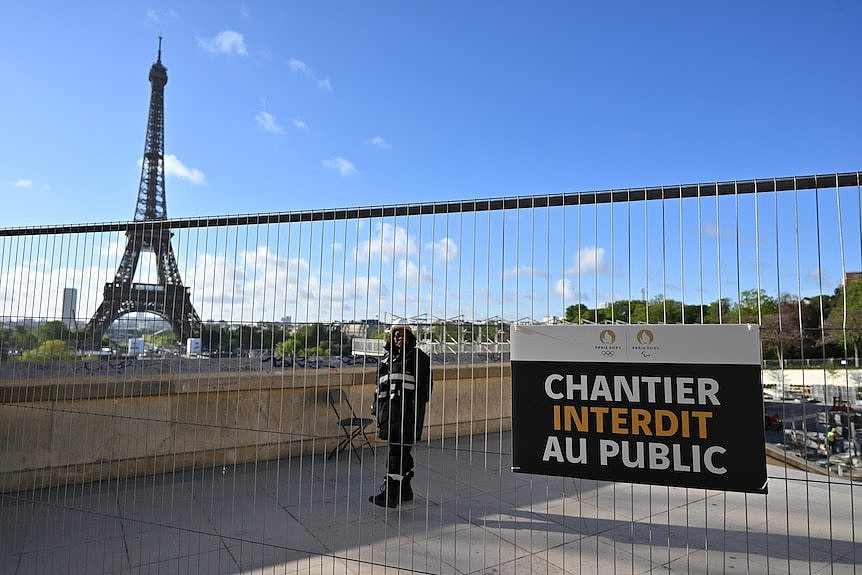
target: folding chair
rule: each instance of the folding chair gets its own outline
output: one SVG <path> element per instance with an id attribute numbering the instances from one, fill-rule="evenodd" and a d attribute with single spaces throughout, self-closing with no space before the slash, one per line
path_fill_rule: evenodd
<path id="1" fill-rule="evenodd" d="M 346 450 L 349 446 L 359 462 L 361 462 L 361 457 L 354 440 L 362 436 L 363 442 L 359 445 L 360 449 L 366 445 L 371 446 L 370 441 L 364 429 L 373 423 L 374 419 L 357 416 L 346 394 L 342 389 L 338 388 L 329 391 L 327 395 L 328 402 L 335 413 L 337 421 L 345 436 L 328 455 L 327 459 L 331 458 L 336 452 Z M 349 417 L 344 417 L 338 408 L 344 409 L 344 403 L 349 411 Z"/>

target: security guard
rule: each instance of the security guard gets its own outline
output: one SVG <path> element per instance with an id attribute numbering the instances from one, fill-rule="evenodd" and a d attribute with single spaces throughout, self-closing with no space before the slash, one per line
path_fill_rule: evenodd
<path id="1" fill-rule="evenodd" d="M 402 502 L 410 501 L 414 498 L 410 482 L 413 476 L 414 462 L 411 451 L 414 441 L 420 440 L 424 423 L 425 412 L 432 386 L 430 357 L 416 346 L 416 338 L 406 321 L 400 320 L 392 325 L 384 347 L 386 353 L 379 363 L 375 409 L 379 437 L 389 442 L 387 474 L 379 493 L 368 498 L 376 505 L 394 508 Z"/>

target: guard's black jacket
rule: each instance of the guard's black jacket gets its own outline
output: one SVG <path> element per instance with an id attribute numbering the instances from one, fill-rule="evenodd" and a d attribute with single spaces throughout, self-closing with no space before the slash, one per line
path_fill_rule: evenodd
<path id="1" fill-rule="evenodd" d="M 401 353 L 391 351 L 382 357 L 378 369 L 376 412 L 379 437 L 392 443 L 409 444 L 421 439 L 421 435 L 424 424 L 425 408 L 430 396 L 432 384 L 430 362 L 429 356 L 419 348 L 406 349 Z"/>

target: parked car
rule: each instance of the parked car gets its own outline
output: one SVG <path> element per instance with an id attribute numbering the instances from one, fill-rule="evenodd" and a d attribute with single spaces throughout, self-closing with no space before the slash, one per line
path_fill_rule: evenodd
<path id="1" fill-rule="evenodd" d="M 780 416 L 772 414 L 773 415 L 764 413 L 764 425 L 766 430 L 779 430 L 783 428 L 783 422 Z"/>

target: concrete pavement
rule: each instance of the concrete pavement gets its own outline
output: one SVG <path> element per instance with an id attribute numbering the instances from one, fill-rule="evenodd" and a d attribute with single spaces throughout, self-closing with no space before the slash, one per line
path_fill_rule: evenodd
<path id="1" fill-rule="evenodd" d="M 111 480 L 0 496 L 0 573 L 225 573 L 294 574 L 458 573 L 494 574 L 523 573 L 862 573 L 862 486 L 837 478 L 769 464 L 769 496 L 602 482 L 511 473 L 510 433 L 499 433 L 439 440 L 416 447 L 415 501 L 393 510 L 375 507 L 366 500 L 379 487 L 387 449 L 364 449 L 361 464 L 344 453 L 329 460 L 319 455 L 123 480 Z"/>

